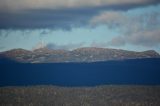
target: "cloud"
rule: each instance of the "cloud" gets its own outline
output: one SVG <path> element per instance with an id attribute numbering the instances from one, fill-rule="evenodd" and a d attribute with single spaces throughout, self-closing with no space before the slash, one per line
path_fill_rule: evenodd
<path id="1" fill-rule="evenodd" d="M 127 37 L 126 38 L 126 42 L 129 43 L 136 45 L 140 45 L 149 47 L 156 46 L 160 45 L 160 30 L 158 29 L 154 30 L 142 31 Z"/>
<path id="2" fill-rule="evenodd" d="M 50 49 L 54 49 L 57 50 L 55 49 L 66 50 L 74 50 L 72 49 L 83 47 L 85 43 L 83 42 L 81 43 L 74 44 L 70 43 L 65 45 L 58 45 L 54 43 L 50 43 L 45 46 Z"/>
<path id="3" fill-rule="evenodd" d="M 125 30 L 125 32 L 136 32 L 140 30 L 144 30 L 151 29 L 159 28 L 160 26 L 160 12 L 156 11 L 143 12 L 143 13 L 138 14 L 134 14 L 130 15 L 126 12 L 122 11 L 104 11 L 102 12 L 98 15 L 93 17 L 90 21 L 90 25 L 94 26 L 101 25 L 106 25 L 110 27 L 111 28 L 119 28 L 122 30 L 120 31 Z"/>
<path id="4" fill-rule="evenodd" d="M 93 26 L 96 27 L 100 25 L 105 25 L 112 29 L 118 29 L 121 34 L 117 37 L 113 38 L 110 42 L 100 43 L 93 42 L 90 46 L 96 46 L 101 47 L 106 45 L 117 46 L 122 46 L 126 44 L 130 44 L 146 46 L 154 46 L 159 45 L 160 39 L 159 41 L 160 16 L 160 12 L 159 12 L 157 6 L 160 2 L 159 0 L 86 0 L 45 0 L 0 0 L 0 30 L 7 30 L 11 31 L 17 29 L 24 30 L 42 29 L 41 35 L 45 35 L 51 32 L 50 31 L 59 29 L 66 30 L 72 30 L 72 28 L 81 27 L 89 27 Z M 54 48 L 70 49 L 82 46 L 82 44 L 67 44 L 66 46 L 53 44 L 52 43 L 47 45 L 47 47 Z M 140 9 L 141 6 L 144 9 L 150 8 L 149 6 L 156 7 L 157 11 L 151 9 L 151 11 L 146 10 L 141 13 L 137 12 L 132 12 L 135 8 Z M 8 32 L 4 34 L 8 36 Z"/>
<path id="5" fill-rule="evenodd" d="M 29 9 L 54 9 L 69 8 L 73 8 L 78 7 L 78 8 L 82 7 L 103 6 L 121 6 L 121 5 L 125 6 L 129 5 L 128 6 L 147 5 L 159 3 L 159 0 L 44 0 L 46 1 L 42 0 L 1 0 L 0 3 L 0 10 L 15 11 L 19 11 Z"/>
<path id="6" fill-rule="evenodd" d="M 160 26 L 160 12 L 156 11 L 158 10 L 153 10 L 151 11 L 146 11 L 138 14 L 134 14 L 133 11 L 126 11 L 128 12 L 120 11 L 106 11 L 102 12 L 98 15 L 94 17 L 90 20 L 90 24 L 93 26 L 102 25 L 106 25 L 110 28 L 119 30 L 120 35 L 119 36 L 114 38 L 106 44 L 108 45 L 115 46 L 124 46 L 125 44 L 142 45 L 140 46 L 151 47 L 160 45 L 160 30 L 159 32 Z"/>
<path id="7" fill-rule="evenodd" d="M 112 28 L 113 27 L 123 26 L 121 25 L 124 24 L 126 20 L 127 17 L 124 15 L 122 11 L 106 11 L 101 13 L 99 13 L 101 14 L 94 17 L 90 20 L 90 24 L 93 26 L 102 25 L 102 24 L 106 25 L 106 24 L 110 27 Z"/>
<path id="8" fill-rule="evenodd" d="M 125 38 L 123 36 L 119 36 L 114 38 L 106 44 L 109 46 L 109 45 L 112 46 L 124 46 L 126 43 Z"/>
<path id="9" fill-rule="evenodd" d="M 57 29 L 70 30 L 74 27 L 79 27 L 83 26 L 84 27 L 88 25 L 91 18 L 98 15 L 101 11 L 109 10 L 124 11 L 135 8 L 145 6 L 159 4 L 160 2 L 159 0 L 86 0 L 35 0 L 0 0 L 0 29 L 44 29 L 44 28 L 48 29 L 52 29 L 56 30 Z"/>
<path id="10" fill-rule="evenodd" d="M 124 46 L 126 44 L 130 44 L 139 46 L 150 47 L 155 47 L 160 45 L 160 30 L 158 29 L 154 29 L 156 30 L 141 31 L 134 34 L 133 33 L 128 36 L 118 36 L 114 38 L 110 41 L 109 40 L 108 45 L 115 46 Z"/>
<path id="11" fill-rule="evenodd" d="M 41 10 L 32 10 L 21 13 L 0 13 L 0 29 L 45 29 L 56 29 L 71 30 L 72 27 L 79 27 L 83 25 L 84 26 L 86 25 L 88 20 L 98 12 L 98 10 L 79 9 L 75 9 L 57 10 L 43 10 L 39 9 Z"/>

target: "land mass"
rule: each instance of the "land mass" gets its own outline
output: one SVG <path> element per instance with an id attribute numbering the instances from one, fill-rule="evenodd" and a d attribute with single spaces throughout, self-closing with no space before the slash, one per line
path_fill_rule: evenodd
<path id="1" fill-rule="evenodd" d="M 160 104 L 160 86 L 146 86 L 126 85 L 111 85 L 92 87 L 63 87 L 53 86 L 49 85 L 51 86 L 38 86 L 18 87 L 1 87 L 0 90 L 0 105 L 3 106 L 159 106 Z"/>
<path id="2" fill-rule="evenodd" d="M 100 61 L 117 60 L 132 59 L 151 58 L 160 58 L 160 54 L 153 50 L 144 51 L 142 52 L 130 51 L 118 49 L 102 48 L 90 47 L 86 48 L 88 47 L 84 48 L 79 48 L 71 51 L 63 50 L 56 50 L 45 48 L 40 48 L 32 51 L 21 49 L 15 49 L 3 52 L 0 53 L 0 59 L 9 59 L 17 62 L 24 63 L 52 63 L 69 62 L 95 62 Z"/>

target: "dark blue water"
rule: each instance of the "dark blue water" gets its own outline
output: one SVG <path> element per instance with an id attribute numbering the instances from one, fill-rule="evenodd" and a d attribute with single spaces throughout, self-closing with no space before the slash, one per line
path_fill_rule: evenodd
<path id="1" fill-rule="evenodd" d="M 0 86 L 12 86 L 39 85 L 47 85 L 72 86 L 91 86 L 109 84 L 113 84 L 142 85 L 160 85 L 160 59 L 134 59 L 136 60 L 115 61 L 104 62 L 90 63 L 63 63 L 41 64 L 24 64 L 9 62 L 0 62 Z"/>

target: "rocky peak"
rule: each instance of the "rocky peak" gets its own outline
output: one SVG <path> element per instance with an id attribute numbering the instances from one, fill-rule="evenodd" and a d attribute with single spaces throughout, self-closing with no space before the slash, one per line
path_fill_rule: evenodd
<path id="1" fill-rule="evenodd" d="M 24 49 L 18 48 L 19 49 L 14 49 L 4 52 L 1 53 L 4 54 L 6 56 L 13 57 L 13 56 L 26 55 L 32 52 Z"/>
<path id="2" fill-rule="evenodd" d="M 152 57 L 153 56 L 158 56 L 156 57 L 160 56 L 159 53 L 158 53 L 154 50 L 148 50 L 143 52 L 141 52 Z"/>

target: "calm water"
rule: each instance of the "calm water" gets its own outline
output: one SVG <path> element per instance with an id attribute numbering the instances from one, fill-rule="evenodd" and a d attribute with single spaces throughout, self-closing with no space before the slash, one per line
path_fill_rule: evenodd
<path id="1" fill-rule="evenodd" d="M 115 61 L 106 62 L 88 63 L 63 63 L 41 64 L 23 64 L 8 62 L 0 62 L 0 86 L 8 86 L 39 85 L 49 85 L 72 86 L 91 86 L 107 84 L 131 84 L 152 85 L 160 85 L 160 59 L 144 59 L 138 60 L 137 58 L 137 60 Z"/>

